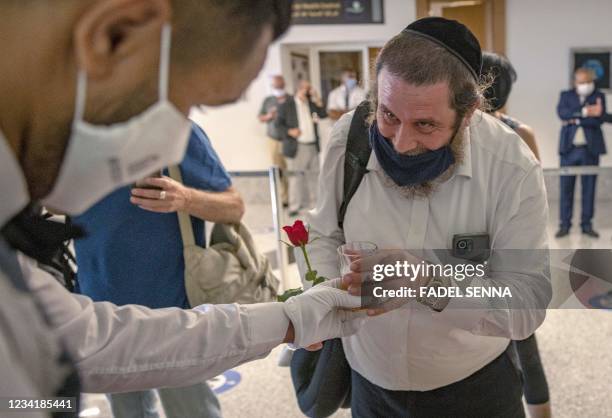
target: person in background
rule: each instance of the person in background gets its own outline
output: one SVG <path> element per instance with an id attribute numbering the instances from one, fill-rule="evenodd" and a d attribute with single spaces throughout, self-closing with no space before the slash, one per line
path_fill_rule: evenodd
<path id="1" fill-rule="evenodd" d="M 331 91 L 328 96 L 327 112 L 330 118 L 334 121 L 338 120 L 342 115 L 356 108 L 362 101 L 366 99 L 366 92 L 359 84 L 356 71 L 350 69 L 346 69 L 342 71 L 341 80 L 342 84 Z"/>
<path id="2" fill-rule="evenodd" d="M 483 55 L 483 75 L 490 77 L 491 85 L 484 93 L 490 107 L 489 113 L 494 116 L 516 132 L 532 151 L 538 160 L 540 159 L 538 147 L 535 139 L 535 135 L 531 127 L 513 118 L 502 112 L 505 106 L 513 85 L 517 78 L 516 71 L 508 59 L 495 53 L 485 52 Z"/>
<path id="3" fill-rule="evenodd" d="M 281 171 L 281 199 L 284 207 L 288 207 L 288 180 L 285 172 L 287 168 L 287 163 L 282 152 L 282 139 L 279 134 L 275 122 L 278 106 L 285 102 L 289 96 L 285 89 L 285 81 L 283 75 L 277 75 L 272 78 L 272 94 L 264 99 L 258 117 L 259 121 L 267 124 L 267 135 L 269 139 L 269 147 L 272 164 L 278 166 Z"/>
<path id="4" fill-rule="evenodd" d="M 81 215 L 73 218 L 73 223 L 83 228 L 87 237 L 75 241 L 79 291 L 95 301 L 109 301 L 117 305 L 137 304 L 153 308 L 177 307 L 191 309 L 185 292 L 183 249 L 177 211 L 184 211 L 191 215 L 197 245 L 205 247 L 204 221 L 226 223 L 239 223 L 244 213 L 244 205 L 240 196 L 233 188 L 229 177 L 203 130 L 193 123 L 185 158 L 179 165 L 184 185 L 166 176 L 160 178 L 150 177 L 132 187 L 128 186 L 118 189 Z M 210 418 L 219 418 L 221 414 L 218 400 L 205 381 L 188 387 L 157 389 L 166 417 L 173 418 L 204 415 Z M 150 390 L 109 395 L 114 418 L 158 417 L 154 392 Z"/>
<path id="5" fill-rule="evenodd" d="M 563 124 L 560 135 L 559 153 L 561 166 L 599 166 L 599 157 L 607 152 L 601 127 L 606 110 L 605 94 L 595 88 L 593 72 L 586 68 L 578 68 L 574 75 L 574 88 L 561 93 L 557 109 L 557 113 Z M 594 214 L 594 206 L 597 175 L 581 175 L 582 195 L 582 205 L 581 224 L 582 234 L 598 239 L 599 235 L 593 228 L 592 221 Z M 574 198 L 574 192 L 576 176 L 560 176 L 560 228 L 556 234 L 557 238 L 568 236 L 571 226 Z"/>
<path id="6" fill-rule="evenodd" d="M 319 163 L 318 154 L 320 149 L 319 140 L 318 119 L 328 117 L 318 94 L 307 80 L 301 80 L 298 85 L 295 96 L 289 98 L 279 106 L 276 123 L 279 134 L 283 139 L 283 151 L 287 159 L 288 168 L 291 173 L 289 179 L 289 216 L 296 216 L 301 209 L 310 208 L 315 190 L 319 171 Z"/>
<path id="7" fill-rule="evenodd" d="M 501 112 L 505 106 L 513 85 L 517 78 L 516 71 L 508 59 L 498 54 L 486 52 L 483 56 L 482 74 L 490 78 L 491 84 L 485 91 L 484 95 L 489 104 L 489 113 L 494 116 L 516 132 L 529 147 L 539 161 L 539 154 L 533 130 L 527 125 Z M 541 361 L 536 338 L 534 333 L 528 339 L 513 341 L 517 351 L 524 379 L 523 392 L 531 418 L 548 418 L 552 417 L 548 384 Z"/>

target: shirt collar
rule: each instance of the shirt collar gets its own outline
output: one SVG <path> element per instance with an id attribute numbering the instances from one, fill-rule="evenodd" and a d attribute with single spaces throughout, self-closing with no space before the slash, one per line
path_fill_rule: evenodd
<path id="1" fill-rule="evenodd" d="M 0 227 L 2 227 L 28 204 L 29 198 L 26 182 L 20 167 L 15 158 L 13 153 L 1 131 L 0 132 Z"/>
<path id="2" fill-rule="evenodd" d="M 473 174 L 472 168 L 471 153 L 471 135 L 475 130 L 472 125 L 473 121 L 465 131 L 465 134 L 463 148 L 463 159 L 462 163 L 457 166 L 455 170 L 455 175 L 464 177 L 471 178 Z"/>
<path id="3" fill-rule="evenodd" d="M 470 178 L 472 177 L 471 149 L 471 141 L 472 123 L 470 126 L 465 132 L 464 144 L 463 159 L 462 163 L 458 165 L 455 169 L 454 177 L 455 175 Z M 366 167 L 368 171 L 383 171 L 378 161 L 374 152 L 371 151 L 367 166 Z"/>

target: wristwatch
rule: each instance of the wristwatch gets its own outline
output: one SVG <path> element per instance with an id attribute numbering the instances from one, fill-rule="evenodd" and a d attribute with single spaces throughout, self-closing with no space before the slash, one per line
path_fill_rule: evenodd
<path id="1" fill-rule="evenodd" d="M 417 296 L 416 301 L 424 305 L 437 312 L 440 312 L 444 310 L 450 301 L 450 297 L 425 296 L 425 297 Z M 423 285 L 426 289 L 436 288 L 449 287 L 451 283 L 451 279 L 444 276 L 432 276 L 427 283 Z M 436 294 L 438 293 L 436 289 Z"/>

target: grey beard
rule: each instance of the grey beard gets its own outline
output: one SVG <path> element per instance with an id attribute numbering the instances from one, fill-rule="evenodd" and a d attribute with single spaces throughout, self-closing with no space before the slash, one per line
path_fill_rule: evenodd
<path id="1" fill-rule="evenodd" d="M 416 197 L 424 198 L 429 197 L 436 191 L 439 185 L 451 178 L 454 173 L 456 165 L 457 166 L 463 163 L 465 151 L 464 149 L 465 139 L 465 128 L 457 133 L 450 143 L 451 148 L 455 161 L 447 170 L 434 179 L 423 183 L 404 186 L 397 185 L 391 177 L 384 170 L 381 170 L 383 185 L 398 192 L 401 196 L 407 199 L 412 199 Z"/>

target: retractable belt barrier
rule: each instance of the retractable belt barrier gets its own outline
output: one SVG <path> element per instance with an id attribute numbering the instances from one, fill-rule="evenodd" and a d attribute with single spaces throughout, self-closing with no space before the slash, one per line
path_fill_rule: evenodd
<path id="1" fill-rule="evenodd" d="M 547 168 L 543 169 L 544 176 L 564 176 L 587 175 L 595 175 L 608 173 L 612 173 L 612 167 L 602 166 L 564 166 L 566 167 L 552 168 Z"/>
<path id="2" fill-rule="evenodd" d="M 280 185 L 280 170 L 277 166 L 273 166 L 266 170 L 253 170 L 229 171 L 230 176 L 236 178 L 267 178 L 269 183 L 269 188 L 271 201 L 272 219 L 274 227 L 274 231 L 277 243 L 276 248 L 277 263 L 283 290 L 288 289 L 288 275 L 287 271 L 288 263 L 288 257 L 287 248 L 282 244 L 281 239 L 282 226 L 285 224 L 285 216 L 281 200 Z M 294 175 L 303 173 L 303 171 L 294 171 L 288 173 L 284 171 L 283 174 Z"/>

